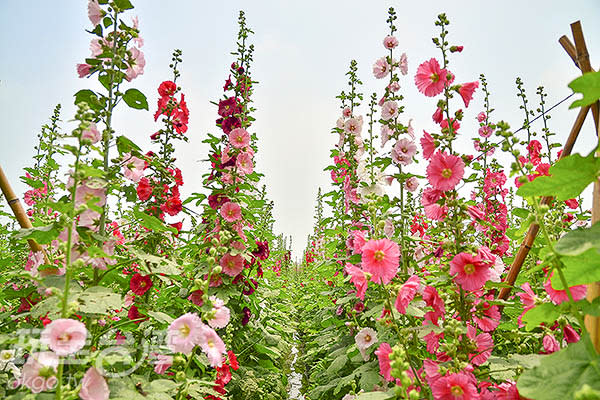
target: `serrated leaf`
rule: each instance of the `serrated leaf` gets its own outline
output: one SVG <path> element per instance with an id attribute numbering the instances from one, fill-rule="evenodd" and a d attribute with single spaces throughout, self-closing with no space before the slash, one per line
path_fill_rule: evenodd
<path id="1" fill-rule="evenodd" d="M 111 290 L 105 287 L 97 286 L 95 287 L 91 287 L 80 294 L 78 300 L 80 304 L 79 308 L 81 312 L 92 314 L 104 314 L 112 310 L 118 309 L 122 308 L 123 303 L 120 295 L 111 291 Z"/>

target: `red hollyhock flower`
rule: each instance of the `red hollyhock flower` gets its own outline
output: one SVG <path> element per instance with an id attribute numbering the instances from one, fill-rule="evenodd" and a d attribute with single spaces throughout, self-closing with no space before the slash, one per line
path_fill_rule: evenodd
<path id="1" fill-rule="evenodd" d="M 174 82 L 170 81 L 164 81 L 159 85 L 158 92 L 161 97 L 169 96 L 173 96 L 174 95 L 177 88 L 176 84 Z"/>
<path id="2" fill-rule="evenodd" d="M 142 177 L 139 182 L 136 190 L 138 195 L 138 198 L 142 201 L 146 201 L 151 198 L 152 192 L 152 185 L 151 187 L 150 182 L 147 177 Z"/>
<path id="3" fill-rule="evenodd" d="M 221 207 L 221 206 L 229 201 L 229 198 L 223 194 L 213 194 L 208 196 L 208 203 L 210 207 L 214 210 Z"/>
<path id="4" fill-rule="evenodd" d="M 177 229 L 178 233 L 180 233 L 182 229 L 182 222 L 178 222 L 169 224 L 171 226 Z"/>
<path id="5" fill-rule="evenodd" d="M 239 368 L 239 364 L 237 358 L 234 353 L 233 351 L 229 350 L 227 354 L 228 354 L 228 358 L 231 368 L 237 371 Z"/>
<path id="6" fill-rule="evenodd" d="M 130 288 L 136 295 L 141 296 L 145 294 L 153 285 L 150 275 L 146 275 L 144 276 L 139 273 L 135 273 L 132 277 L 130 281 Z"/>
<path id="7" fill-rule="evenodd" d="M 268 241 L 261 242 L 257 241 L 256 242 L 257 249 L 252 252 L 253 255 L 258 258 L 262 260 L 266 260 L 269 256 L 270 252 L 269 248 Z"/>
<path id="8" fill-rule="evenodd" d="M 160 207 L 160 209 L 164 212 L 172 216 L 174 216 L 178 214 L 178 213 L 182 211 L 182 203 L 179 197 L 180 196 L 170 196 Z"/>
<path id="9" fill-rule="evenodd" d="M 233 117 L 228 117 L 230 118 L 223 119 L 221 123 L 221 129 L 225 132 L 223 133 L 229 134 L 233 129 L 241 127 L 241 122 L 239 118 Z"/>
<path id="10" fill-rule="evenodd" d="M 237 103 L 237 99 L 235 97 L 231 97 L 220 101 L 218 107 L 218 114 L 225 118 L 240 112 L 241 110 Z"/>
<path id="11" fill-rule="evenodd" d="M 139 313 L 139 312 L 138 308 L 134 305 L 132 305 L 129 310 L 128 313 L 128 318 L 133 321 L 138 319 L 143 318 L 143 315 Z M 141 321 L 142 320 L 138 321 L 135 321 L 135 323 L 140 323 Z"/>

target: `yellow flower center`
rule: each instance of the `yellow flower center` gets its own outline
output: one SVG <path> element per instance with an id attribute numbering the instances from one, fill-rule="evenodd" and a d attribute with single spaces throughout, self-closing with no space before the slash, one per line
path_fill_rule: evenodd
<path id="1" fill-rule="evenodd" d="M 368 343 L 371 342 L 372 339 L 370 335 L 366 334 L 364 339 L 366 340 L 364 341 Z"/>
<path id="2" fill-rule="evenodd" d="M 182 336 L 186 337 L 188 336 L 190 332 L 190 328 L 189 326 L 184 324 L 179 330 Z"/>
<path id="3" fill-rule="evenodd" d="M 452 170 L 447 168 L 443 170 L 442 171 L 441 175 L 445 178 L 447 179 L 451 177 L 452 175 Z"/>
<path id="4" fill-rule="evenodd" d="M 460 386 L 456 385 L 451 387 L 451 394 L 456 397 L 462 396 L 464 393 L 463 389 Z"/>
<path id="5" fill-rule="evenodd" d="M 211 348 L 215 347 L 214 341 L 211 339 L 210 339 L 207 341 L 207 345 Z"/>
<path id="6" fill-rule="evenodd" d="M 473 274 L 475 271 L 475 266 L 472 264 L 466 264 L 464 268 L 464 272 L 469 275 Z"/>
<path id="7" fill-rule="evenodd" d="M 229 260 L 227 264 L 229 268 L 233 268 L 235 266 L 235 262 L 233 260 Z"/>
<path id="8" fill-rule="evenodd" d="M 377 261 L 382 261 L 384 259 L 385 255 L 385 254 L 382 250 L 378 250 L 374 252 L 374 259 Z"/>

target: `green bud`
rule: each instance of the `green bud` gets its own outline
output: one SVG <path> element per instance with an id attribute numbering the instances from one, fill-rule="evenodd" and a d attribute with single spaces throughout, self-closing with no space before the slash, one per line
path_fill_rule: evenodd
<path id="1" fill-rule="evenodd" d="M 186 380 L 186 376 L 185 372 L 181 371 L 178 371 L 176 374 L 176 381 L 181 382 L 182 382 Z"/>
<path id="2" fill-rule="evenodd" d="M 213 273 L 216 274 L 220 274 L 222 271 L 222 267 L 220 265 L 216 265 L 213 269 Z"/>

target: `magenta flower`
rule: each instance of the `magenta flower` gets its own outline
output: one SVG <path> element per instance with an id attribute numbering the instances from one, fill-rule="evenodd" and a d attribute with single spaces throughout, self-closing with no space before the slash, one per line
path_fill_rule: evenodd
<path id="1" fill-rule="evenodd" d="M 56 386 L 57 382 L 56 374 L 59 363 L 59 356 L 53 352 L 40 352 L 30 354 L 22 369 L 21 383 L 28 388 L 35 394 L 53 389 Z"/>
<path id="2" fill-rule="evenodd" d="M 462 98 L 466 108 L 467 107 L 468 107 L 471 100 L 472 100 L 474 92 L 479 85 L 479 81 L 473 81 L 475 82 L 471 82 L 462 84 L 458 90 L 460 95 Z"/>
<path id="3" fill-rule="evenodd" d="M 436 400 L 478 400 L 480 397 L 475 384 L 476 380 L 463 371 L 458 373 L 453 373 L 439 378 L 431 387 L 433 395 Z"/>
<path id="4" fill-rule="evenodd" d="M 241 219 L 241 210 L 240 206 L 236 203 L 230 202 L 226 202 L 221 208 L 220 213 L 223 218 L 228 222 L 234 222 Z"/>
<path id="5" fill-rule="evenodd" d="M 383 102 L 381 118 L 386 121 L 391 119 L 397 116 L 398 114 L 398 105 L 396 101 L 390 100 Z"/>
<path id="6" fill-rule="evenodd" d="M 226 347 L 223 341 L 219 336 L 213 329 L 209 327 L 204 325 L 201 329 L 198 338 L 198 343 L 207 356 L 209 360 L 211 366 L 216 367 L 221 367 L 223 360 L 222 354 L 226 353 Z"/>
<path id="7" fill-rule="evenodd" d="M 393 381 L 391 374 L 391 365 L 389 356 L 392 351 L 391 346 L 385 342 L 380 344 L 379 348 L 375 352 L 376 356 L 377 354 L 380 370 L 380 374 L 388 381 Z"/>
<path id="8" fill-rule="evenodd" d="M 198 344 L 200 333 L 205 326 L 197 315 L 192 313 L 186 313 L 173 321 L 168 327 L 167 336 L 167 347 L 174 352 L 179 352 L 187 355 L 191 354 L 194 347 Z"/>
<path id="9" fill-rule="evenodd" d="M 386 58 L 387 57 L 382 57 L 375 62 L 373 66 L 373 74 L 377 79 L 381 79 L 385 77 L 390 73 L 391 69 L 391 67 Z"/>
<path id="10" fill-rule="evenodd" d="M 450 275 L 456 275 L 454 279 L 456 283 L 460 285 L 464 290 L 473 291 L 481 289 L 490 276 L 489 263 L 485 262 L 478 256 L 473 255 L 469 253 L 462 252 L 455 256 L 450 263 Z"/>
<path id="11" fill-rule="evenodd" d="M 371 281 L 376 283 L 385 284 L 389 283 L 396 275 L 398 269 L 400 252 L 398 245 L 394 242 L 388 239 L 382 239 L 378 240 L 369 240 L 363 247 L 362 262 L 364 271 L 372 274 Z"/>
<path id="12" fill-rule="evenodd" d="M 241 128 L 236 128 L 231 131 L 228 136 L 231 145 L 236 148 L 244 148 L 248 146 L 250 142 L 250 135 L 245 129 Z"/>
<path id="13" fill-rule="evenodd" d="M 108 385 L 103 376 L 94 367 L 90 367 L 85 374 L 81 382 L 81 388 L 79 394 L 80 398 L 84 400 L 108 400 L 110 392 Z"/>
<path id="14" fill-rule="evenodd" d="M 86 63 L 84 64 L 77 64 L 76 67 L 78 75 L 79 78 L 83 78 L 89 75 L 89 74 L 91 70 L 91 65 L 90 65 Z"/>
<path id="15" fill-rule="evenodd" d="M 419 91 L 429 97 L 435 96 L 441 93 L 446 85 L 448 72 L 444 69 L 440 69 L 439 63 L 435 58 L 431 58 L 430 60 L 423 63 L 418 67 L 416 76 L 415 77 L 415 83 Z"/>
<path id="16" fill-rule="evenodd" d="M 429 160 L 434 153 L 436 149 L 435 142 L 433 138 L 428 132 L 424 131 L 424 136 L 422 137 L 420 141 L 423 151 L 423 155 L 425 159 Z"/>
<path id="17" fill-rule="evenodd" d="M 560 350 L 560 346 L 558 342 L 554 336 L 549 334 L 548 334 L 543 337 L 543 338 L 542 342 L 545 354 L 546 353 L 552 353 Z"/>
<path id="18" fill-rule="evenodd" d="M 493 347 L 493 339 L 489 333 L 482 333 L 477 335 L 475 326 L 467 325 L 467 337 L 472 340 L 476 347 L 476 353 L 472 354 L 469 354 L 469 358 L 474 365 L 481 365 L 488 359 L 491 354 Z"/>
<path id="19" fill-rule="evenodd" d="M 425 320 L 429 320 L 436 326 L 438 322 L 438 319 L 443 317 L 445 313 L 445 305 L 443 300 L 435 288 L 431 286 L 426 286 L 423 292 L 422 296 L 424 301 L 426 305 L 433 308 L 433 311 L 429 311 L 424 315 Z"/>
<path id="20" fill-rule="evenodd" d="M 233 256 L 229 253 L 225 253 L 220 260 L 220 265 L 222 268 L 224 274 L 234 277 L 240 274 L 244 268 L 244 260 L 241 255 L 237 255 Z"/>
<path id="21" fill-rule="evenodd" d="M 399 313 L 404 314 L 406 313 L 406 309 L 409 303 L 414 299 L 415 295 L 419 289 L 420 285 L 420 278 L 416 275 L 412 275 L 402 286 L 399 291 L 395 303 L 395 307 Z"/>
<path id="22" fill-rule="evenodd" d="M 551 278 L 554 272 L 551 272 L 547 280 L 544 284 L 544 288 L 548 294 L 553 303 L 557 305 L 570 300 L 566 291 L 567 290 L 558 290 L 553 288 L 551 284 Z M 574 301 L 578 301 L 582 299 L 586 296 L 587 290 L 586 284 L 569 287 L 569 288 Z"/>
<path id="23" fill-rule="evenodd" d="M 526 312 L 535 307 L 536 301 L 536 295 L 532 290 L 528 282 L 527 282 L 520 286 L 524 292 L 518 293 L 516 294 L 520 299 L 524 307 L 523 313 L 519 316 L 518 321 L 519 327 L 523 327 L 526 326 L 522 323 L 522 319 Z"/>
<path id="24" fill-rule="evenodd" d="M 398 42 L 399 43 L 397 38 L 391 35 L 389 35 L 385 37 L 383 41 L 383 44 L 386 49 L 393 49 L 398 46 Z"/>
<path id="25" fill-rule="evenodd" d="M 448 191 L 454 189 L 461 180 L 464 174 L 464 163 L 460 157 L 442 152 L 438 151 L 432 158 L 427 168 L 427 176 L 430 183 L 436 189 L 443 191 Z"/>
<path id="26" fill-rule="evenodd" d="M 363 270 L 347 262 L 344 269 L 346 273 L 350 275 L 351 277 L 350 281 L 355 285 L 356 291 L 356 296 L 362 300 L 364 300 L 366 292 L 368 285 L 368 281 L 365 275 Z"/>
<path id="27" fill-rule="evenodd" d="M 70 319 L 57 319 L 47 325 L 43 331 L 42 331 L 40 340 L 59 356 L 66 356 L 74 353 L 80 350 L 85 344 L 87 333 L 87 329 L 83 323 Z"/>

